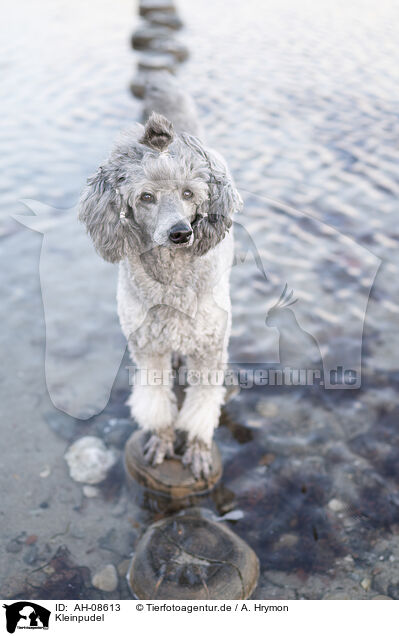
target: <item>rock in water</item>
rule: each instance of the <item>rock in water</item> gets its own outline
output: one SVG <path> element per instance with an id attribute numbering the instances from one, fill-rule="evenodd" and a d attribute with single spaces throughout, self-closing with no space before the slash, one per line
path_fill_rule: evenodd
<path id="1" fill-rule="evenodd" d="M 139 99 L 143 99 L 145 95 L 146 84 L 146 80 L 147 74 L 144 72 L 137 72 L 130 85 L 130 89 L 132 93 L 135 97 Z"/>
<path id="2" fill-rule="evenodd" d="M 118 578 L 116 569 L 113 564 L 107 564 L 104 568 L 93 575 L 92 579 L 92 583 L 94 587 L 105 592 L 111 592 L 115 591 L 118 585 Z"/>
<path id="3" fill-rule="evenodd" d="M 93 436 L 85 436 L 73 443 L 69 448 L 65 454 L 65 458 L 68 465 L 71 477 L 77 482 L 91 484 L 98 484 L 106 478 L 108 471 L 115 462 L 117 458 L 117 453 L 111 450 L 108 450 L 102 440 Z"/>
<path id="4" fill-rule="evenodd" d="M 184 466 L 178 458 L 172 459 L 165 459 L 160 465 L 152 466 L 147 463 L 144 458 L 144 448 L 148 435 L 146 431 L 138 430 L 131 436 L 126 445 L 125 452 L 125 467 L 128 475 L 149 490 L 167 496 L 173 500 L 183 499 L 192 495 L 203 494 L 210 491 L 220 479 L 222 474 L 222 464 L 220 455 L 217 445 L 213 441 L 212 452 L 212 469 L 208 479 L 195 479 L 190 469 Z"/>
<path id="5" fill-rule="evenodd" d="M 171 0 L 140 0 L 139 7 L 139 11 L 140 15 L 144 16 L 148 15 L 151 11 L 162 11 L 166 12 L 175 13 L 176 12 L 176 8 L 174 4 Z"/>
<path id="6" fill-rule="evenodd" d="M 138 69 L 142 71 L 144 70 L 149 71 L 156 71 L 165 70 L 170 72 L 174 72 L 176 60 L 174 56 L 168 53 L 161 53 L 150 51 L 152 52 L 143 53 L 140 57 L 138 63 Z"/>
<path id="7" fill-rule="evenodd" d="M 146 18 L 153 24 L 157 26 L 162 26 L 167 27 L 171 29 L 176 30 L 180 29 L 183 25 L 182 21 L 177 15 L 172 12 L 156 11 L 152 11 L 147 14 Z"/>
<path id="8" fill-rule="evenodd" d="M 259 562 L 253 550 L 224 524 L 214 522 L 205 517 L 200 509 L 190 509 L 181 514 L 166 518 L 151 525 L 147 530 L 138 545 L 128 575 L 128 583 L 135 597 L 141 599 L 188 599 L 192 600 L 211 599 L 217 600 L 249 598 L 257 584 L 259 573 Z"/>
<path id="9" fill-rule="evenodd" d="M 137 29 L 134 33 L 132 37 L 131 43 L 133 48 L 137 50 L 144 50 L 148 48 L 153 40 L 160 40 L 168 38 L 170 33 L 167 29 L 157 26 L 147 25 Z"/>

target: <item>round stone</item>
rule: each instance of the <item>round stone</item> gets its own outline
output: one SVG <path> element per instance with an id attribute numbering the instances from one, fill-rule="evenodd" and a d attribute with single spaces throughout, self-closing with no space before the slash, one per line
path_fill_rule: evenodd
<path id="1" fill-rule="evenodd" d="M 76 441 L 70 446 L 65 454 L 65 459 L 68 465 L 71 477 L 78 482 L 94 485 L 100 483 L 106 478 L 108 471 L 114 464 L 118 457 L 115 451 L 107 449 L 102 440 L 94 436 L 84 436 Z"/>
<path id="2" fill-rule="evenodd" d="M 147 530 L 138 545 L 128 573 L 128 582 L 133 595 L 140 599 L 188 599 L 192 600 L 211 599 L 216 600 L 249 598 L 257 585 L 259 573 L 259 564 L 257 556 L 247 544 L 224 524 L 211 521 L 198 509 L 189 509 L 183 513 L 166 518 L 151 525 Z"/>
<path id="3" fill-rule="evenodd" d="M 107 592 L 112 592 L 116 590 L 118 583 L 118 578 L 116 569 L 113 564 L 108 564 L 101 570 L 94 574 L 92 578 L 92 582 L 93 586 L 100 590 Z"/>
<path id="4" fill-rule="evenodd" d="M 147 16 L 150 12 L 157 11 L 169 12 L 173 13 L 177 10 L 174 4 L 171 0 L 140 0 L 139 7 L 139 13 L 143 16 Z"/>
<path id="5" fill-rule="evenodd" d="M 217 445 L 213 442 L 212 449 L 212 468 L 208 479 L 203 478 L 196 480 L 190 469 L 183 465 L 179 458 L 165 459 L 160 465 L 154 466 L 148 464 L 144 458 L 144 446 L 148 438 L 148 432 L 140 430 L 134 433 L 128 441 L 125 448 L 125 465 L 127 473 L 139 483 L 149 490 L 166 495 L 172 499 L 182 499 L 191 495 L 205 494 L 211 490 L 221 478 L 222 472 L 222 464 L 220 455 Z"/>
<path id="6" fill-rule="evenodd" d="M 166 38 L 164 39 L 155 39 L 151 42 L 149 46 L 149 50 L 155 52 L 162 54 L 172 55 L 176 61 L 180 63 L 185 61 L 189 56 L 189 52 L 187 47 L 173 38 Z"/>
<path id="7" fill-rule="evenodd" d="M 137 29 L 134 33 L 132 37 L 131 43 L 133 48 L 137 50 L 144 50 L 148 48 L 151 44 L 153 40 L 157 40 L 168 39 L 170 31 L 168 29 L 157 26 L 150 25 L 146 26 Z"/>
<path id="8" fill-rule="evenodd" d="M 154 71 L 165 70 L 173 73 L 175 69 L 175 58 L 170 54 L 166 53 L 150 52 L 142 53 L 138 61 L 138 69 L 142 71 Z"/>
<path id="9" fill-rule="evenodd" d="M 180 29 L 183 25 L 181 19 L 175 14 L 171 12 L 157 11 L 152 11 L 147 14 L 146 18 L 151 22 L 149 23 L 159 26 L 167 27 L 171 29 L 176 30 Z"/>
<path id="10" fill-rule="evenodd" d="M 135 97 L 139 99 L 143 99 L 145 95 L 146 85 L 146 72 L 137 72 L 132 81 L 130 85 L 130 89 L 132 93 Z"/>

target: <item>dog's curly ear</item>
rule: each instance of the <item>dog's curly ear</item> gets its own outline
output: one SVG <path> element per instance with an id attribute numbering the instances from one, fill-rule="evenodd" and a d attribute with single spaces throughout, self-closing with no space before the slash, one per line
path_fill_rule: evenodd
<path id="1" fill-rule="evenodd" d="M 204 147 L 198 138 L 182 133 L 183 142 L 204 160 L 209 173 L 208 185 L 209 191 L 209 197 L 202 205 L 199 213 L 206 217 L 197 226 L 195 230 L 196 238 L 194 242 L 194 250 L 199 254 L 203 254 L 215 246 L 222 240 L 232 224 L 232 218 L 233 213 L 242 209 L 243 203 L 240 195 L 234 184 L 233 179 L 224 160 L 219 154 Z"/>
<path id="2" fill-rule="evenodd" d="M 174 132 L 172 123 L 162 115 L 153 112 L 148 119 L 145 125 L 144 134 L 139 142 L 153 149 L 160 151 L 166 150 L 174 138 Z"/>
<path id="3" fill-rule="evenodd" d="M 107 261 L 114 263 L 122 259 L 125 252 L 126 230 L 125 225 L 120 217 L 121 199 L 116 189 L 111 184 L 110 176 L 107 172 L 106 168 L 100 167 L 96 173 L 87 180 L 87 185 L 80 197 L 78 219 L 84 223 L 98 253 Z"/>

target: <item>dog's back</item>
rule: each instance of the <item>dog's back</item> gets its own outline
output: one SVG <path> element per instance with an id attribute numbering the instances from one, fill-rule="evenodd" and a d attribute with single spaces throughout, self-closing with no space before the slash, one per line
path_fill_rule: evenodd
<path id="1" fill-rule="evenodd" d="M 177 132 L 185 132 L 197 136 L 202 137 L 202 130 L 199 121 L 195 104 L 191 96 L 184 91 L 179 84 L 176 78 L 167 71 L 148 72 L 145 90 L 143 117 L 145 121 L 154 112 L 164 115 L 173 124 L 174 128 Z"/>

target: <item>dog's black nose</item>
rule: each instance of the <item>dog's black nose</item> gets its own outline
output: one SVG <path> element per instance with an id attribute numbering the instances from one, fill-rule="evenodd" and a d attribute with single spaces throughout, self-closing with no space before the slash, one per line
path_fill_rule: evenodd
<path id="1" fill-rule="evenodd" d="M 183 244 L 188 242 L 193 232 L 190 226 L 184 223 L 178 223 L 172 227 L 169 234 L 169 237 L 172 242 L 176 244 Z"/>

